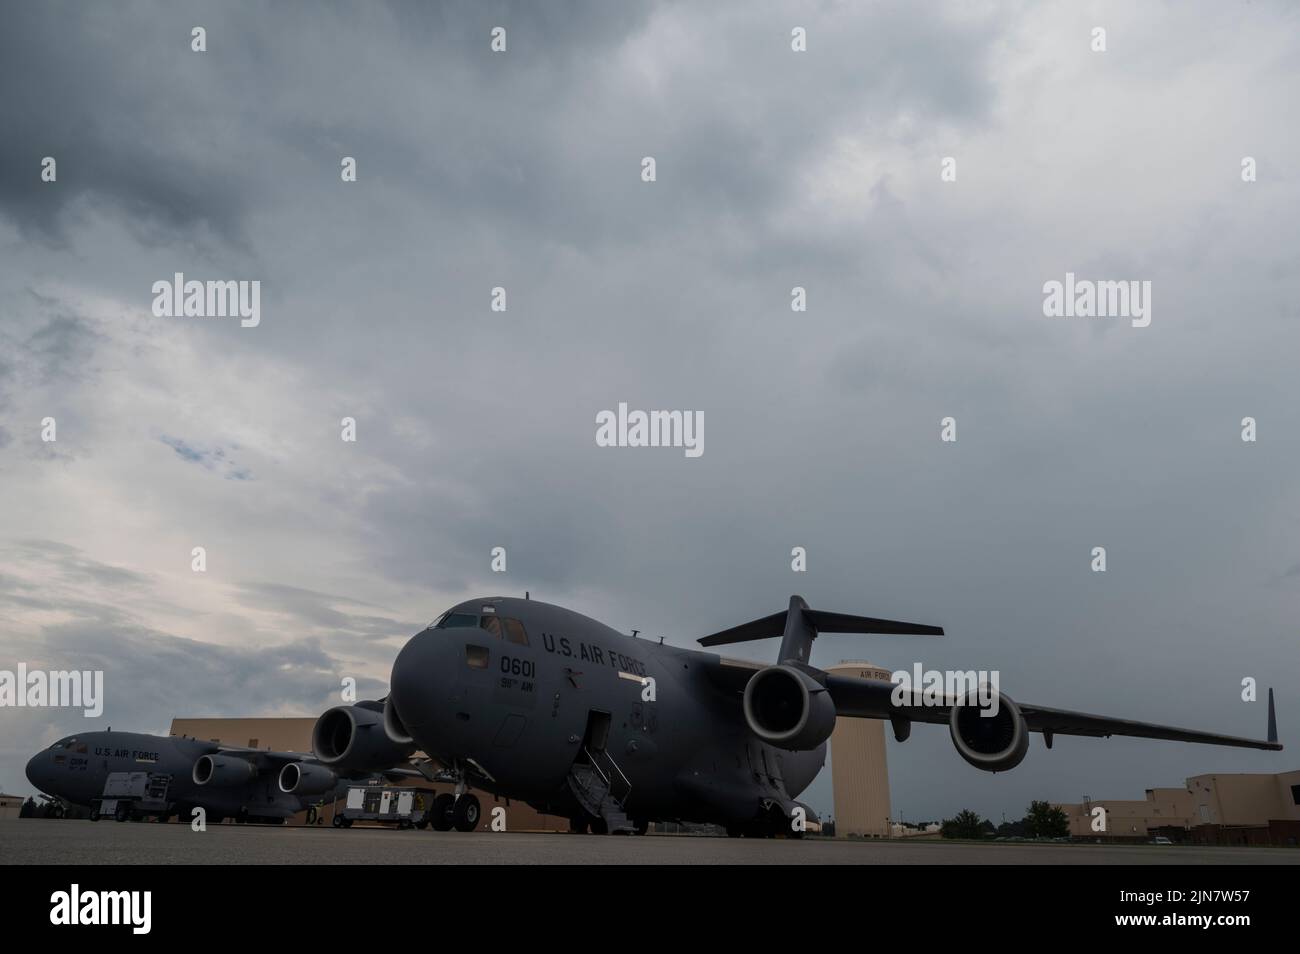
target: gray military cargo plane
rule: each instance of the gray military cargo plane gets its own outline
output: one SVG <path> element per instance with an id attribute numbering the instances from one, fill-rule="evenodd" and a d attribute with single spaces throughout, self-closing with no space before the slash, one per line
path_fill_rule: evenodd
<path id="1" fill-rule="evenodd" d="M 189 821 L 194 807 L 204 807 L 207 822 L 215 824 L 229 817 L 239 821 L 282 822 L 317 801 L 343 795 L 349 784 L 374 773 L 341 773 L 324 766 L 310 754 L 239 748 L 183 737 L 166 737 L 108 730 L 67 736 L 31 758 L 25 770 L 29 781 L 40 791 L 71 803 L 91 807 L 92 820 L 98 817 L 96 805 L 110 773 L 141 772 L 170 777 L 166 798 L 182 820 Z M 413 770 L 394 770 L 397 775 L 417 775 Z"/>
<path id="2" fill-rule="evenodd" d="M 785 611 L 699 639 L 704 647 L 781 637 L 776 665 L 766 666 L 630 637 L 581 614 L 543 602 L 500 597 L 469 600 L 452 608 L 408 641 L 395 660 L 382 712 L 376 703 L 335 707 L 319 717 L 312 746 L 322 765 L 343 771 L 420 749 L 443 767 L 425 774 L 455 783 L 455 795 L 441 795 L 434 809 L 434 827 L 470 830 L 481 808 L 470 787 L 526 802 L 538 810 L 570 818 L 573 831 L 643 832 L 652 820 L 721 823 L 732 836 L 792 833 L 799 818 L 815 821 L 813 812 L 796 801 L 824 764 L 827 742 L 838 716 L 888 720 L 898 741 L 907 739 L 913 722 L 946 724 L 959 755 L 976 768 L 994 772 L 1012 769 L 1025 757 L 1030 732 L 1040 732 L 1050 749 L 1054 735 L 1125 736 L 1279 750 L 1270 690 L 1268 741 L 1246 739 L 1012 702 L 999 692 L 996 705 L 981 705 L 975 692 L 965 698 L 923 699 L 919 687 L 897 698 L 894 683 L 828 673 L 808 664 L 812 642 L 821 632 L 940 636 L 938 627 L 819 611 L 794 595 Z"/>

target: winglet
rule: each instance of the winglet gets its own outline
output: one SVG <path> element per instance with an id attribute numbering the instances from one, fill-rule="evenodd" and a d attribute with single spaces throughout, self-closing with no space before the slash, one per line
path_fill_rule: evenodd
<path id="1" fill-rule="evenodd" d="M 1273 689 L 1270 687 L 1268 699 L 1268 724 L 1267 741 L 1271 743 L 1277 743 L 1278 741 Z"/>

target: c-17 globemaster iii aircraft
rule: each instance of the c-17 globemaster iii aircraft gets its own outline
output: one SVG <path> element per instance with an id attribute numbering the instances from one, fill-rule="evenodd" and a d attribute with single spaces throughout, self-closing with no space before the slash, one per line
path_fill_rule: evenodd
<path id="1" fill-rule="evenodd" d="M 237 821 L 280 822 L 322 800 L 343 796 L 348 786 L 376 773 L 370 772 L 338 772 L 324 766 L 310 754 L 241 748 L 185 737 L 116 732 L 109 729 L 66 736 L 31 758 L 25 768 L 28 779 L 38 790 L 69 803 L 91 807 L 91 820 L 98 819 L 98 802 L 110 773 L 145 773 L 168 778 L 165 800 L 170 807 L 162 817 L 164 821 L 174 812 L 183 821 L 191 821 L 194 807 L 204 808 L 207 823 L 220 824 L 227 816 Z M 411 768 L 388 768 L 403 759 L 406 750 L 400 746 L 389 746 L 391 757 L 381 774 L 397 777 L 418 776 Z M 119 802 L 118 821 L 132 816 L 129 806 Z"/>
<path id="2" fill-rule="evenodd" d="M 824 764 L 827 742 L 838 716 L 888 720 L 898 741 L 908 738 L 912 722 L 947 724 L 958 754 L 977 769 L 1007 771 L 1024 760 L 1031 732 L 1040 732 L 1050 749 L 1054 735 L 1125 736 L 1279 750 L 1271 690 L 1267 742 L 1012 702 L 1006 694 L 926 699 L 918 686 L 905 694 L 893 683 L 828 673 L 809 664 L 811 645 L 820 632 L 939 636 L 937 627 L 813 610 L 800 596 L 792 596 L 785 611 L 699 639 L 703 647 L 781 637 L 776 665 L 765 666 L 628 636 L 583 615 L 538 601 L 500 597 L 469 600 L 452 608 L 408 641 L 395 660 L 383 710 L 374 702 L 331 708 L 319 718 L 312 744 L 320 763 L 338 770 L 378 769 L 384 761 L 419 749 L 442 766 L 423 765 L 426 776 L 455 783 L 455 793 L 438 796 L 433 826 L 469 830 L 478 822 L 480 806 L 470 787 L 525 802 L 542 812 L 569 817 L 573 831 L 644 832 L 652 820 L 720 823 L 730 835 L 798 834 L 816 815 L 796 801 Z"/>

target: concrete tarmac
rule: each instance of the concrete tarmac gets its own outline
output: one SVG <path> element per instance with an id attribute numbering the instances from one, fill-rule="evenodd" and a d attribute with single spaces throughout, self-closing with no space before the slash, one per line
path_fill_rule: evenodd
<path id="1" fill-rule="evenodd" d="M 337 829 L 224 824 L 193 833 L 187 824 L 119 823 L 111 821 L 0 819 L 0 863 L 76 865 L 119 864 L 290 864 L 294 865 L 375 864 L 838 864 L 845 865 L 968 864 L 1139 865 L 1184 864 L 1300 864 L 1300 849 L 1235 847 L 1219 848 L 1139 845 L 1122 846 L 1046 843 L 969 843 L 930 841 L 737 839 L 687 836 L 606 836 L 533 833 L 463 833 L 367 828 Z"/>

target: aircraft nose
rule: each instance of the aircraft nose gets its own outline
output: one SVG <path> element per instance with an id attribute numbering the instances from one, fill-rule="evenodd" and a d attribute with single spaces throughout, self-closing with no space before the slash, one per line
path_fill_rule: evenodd
<path id="1" fill-rule="evenodd" d="M 40 791 L 47 792 L 47 784 L 49 777 L 49 768 L 45 752 L 41 752 L 30 759 L 27 764 L 25 770 L 26 776 L 33 787 Z"/>
<path id="2" fill-rule="evenodd" d="M 407 731 L 419 739 L 421 729 L 427 730 L 434 718 L 440 683 L 447 674 L 446 632 L 432 629 L 415 634 L 395 657 L 390 680 L 389 698 Z"/>

